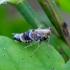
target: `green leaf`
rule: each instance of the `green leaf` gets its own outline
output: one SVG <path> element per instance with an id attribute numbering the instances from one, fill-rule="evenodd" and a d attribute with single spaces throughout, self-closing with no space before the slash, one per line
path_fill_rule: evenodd
<path id="1" fill-rule="evenodd" d="M 35 49 L 38 45 L 37 44 L 32 46 L 28 48 L 23 50 L 23 47 L 27 46 L 25 45 L 30 45 L 25 43 L 20 43 L 18 42 L 17 44 L 17 42 L 10 39 L 6 37 L 2 36 L 0 36 L 0 70 L 54 70 L 52 69 L 57 70 L 64 70 L 65 63 L 63 59 L 59 53 L 53 48 L 54 47 L 48 44 L 48 47 L 47 44 L 43 42 L 40 44 L 40 48 L 34 53 L 32 57 L 30 57 L 31 54 Z"/>

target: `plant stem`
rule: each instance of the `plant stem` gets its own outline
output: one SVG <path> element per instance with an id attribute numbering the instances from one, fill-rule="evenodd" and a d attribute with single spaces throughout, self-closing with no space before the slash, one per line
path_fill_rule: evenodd
<path id="1" fill-rule="evenodd" d="M 69 34 L 66 23 L 65 23 L 60 14 L 59 10 L 56 5 L 54 1 L 55 0 L 38 0 L 45 12 L 54 26 L 58 32 L 61 38 L 70 46 L 70 38 Z"/>
<path id="2" fill-rule="evenodd" d="M 67 43 L 66 45 L 65 42 L 53 34 L 52 35 L 51 33 L 50 44 L 52 44 L 57 50 L 59 46 L 63 51 L 64 51 L 66 55 L 70 58 L 70 53 L 69 55 L 70 51 L 70 50 L 68 46 L 67 47 Z"/>
<path id="3" fill-rule="evenodd" d="M 41 24 L 43 24 L 41 20 L 40 20 L 36 14 L 27 2 L 24 0 L 24 1 L 15 5 L 15 6 L 22 15 L 28 22 L 33 28 L 38 28 L 38 27 L 42 28 L 43 25 Z"/>

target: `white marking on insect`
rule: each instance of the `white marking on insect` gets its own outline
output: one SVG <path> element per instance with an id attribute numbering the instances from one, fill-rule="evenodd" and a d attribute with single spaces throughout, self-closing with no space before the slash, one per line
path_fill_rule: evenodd
<path id="1" fill-rule="evenodd" d="M 39 29 L 33 29 L 23 33 L 13 33 L 14 35 L 13 39 L 18 41 L 26 43 L 34 41 L 37 41 L 35 42 L 34 43 L 27 46 L 23 48 L 26 48 L 33 45 L 34 44 L 36 44 L 38 42 L 39 43 L 40 41 L 44 41 L 48 38 L 50 38 L 50 32 L 51 34 L 50 26 L 49 28 L 43 29 L 37 28 Z M 34 51 L 32 54 L 33 55 L 36 50 L 41 46 L 39 45 L 38 46 Z M 48 41 L 49 43 L 49 40 Z"/>

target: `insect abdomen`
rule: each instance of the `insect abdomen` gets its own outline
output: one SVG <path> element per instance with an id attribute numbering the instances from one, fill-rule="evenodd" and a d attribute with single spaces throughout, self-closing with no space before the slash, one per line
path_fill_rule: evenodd
<path id="1" fill-rule="evenodd" d="M 23 33 L 23 38 L 25 41 L 26 42 L 31 42 L 32 41 L 30 37 L 29 36 L 29 32 L 31 31 L 28 31 Z"/>

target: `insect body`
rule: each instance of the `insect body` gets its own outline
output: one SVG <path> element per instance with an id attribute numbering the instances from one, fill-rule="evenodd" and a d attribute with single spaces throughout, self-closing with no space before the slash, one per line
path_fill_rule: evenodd
<path id="1" fill-rule="evenodd" d="M 39 29 L 33 29 L 23 33 L 14 33 L 14 35 L 13 39 L 21 42 L 28 43 L 33 41 L 37 41 L 36 42 L 25 47 L 23 48 L 26 48 L 32 45 L 37 43 L 38 42 L 39 43 L 40 41 L 44 41 L 48 38 L 50 38 L 50 34 L 51 32 L 50 28 L 43 29 L 37 28 Z M 38 46 L 31 55 L 32 56 L 36 50 L 41 46 L 39 45 Z M 48 40 L 48 42 L 49 42 L 49 41 Z"/>
<path id="2" fill-rule="evenodd" d="M 14 35 L 13 39 L 18 41 L 26 43 L 31 42 L 34 40 L 36 41 L 40 41 L 45 40 L 49 37 L 51 32 L 50 28 L 46 28 L 48 29 L 33 29 L 26 32 L 20 34 L 18 33 L 14 33 Z"/>

